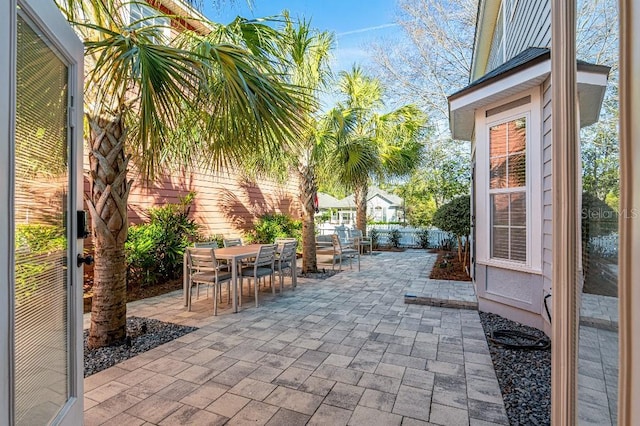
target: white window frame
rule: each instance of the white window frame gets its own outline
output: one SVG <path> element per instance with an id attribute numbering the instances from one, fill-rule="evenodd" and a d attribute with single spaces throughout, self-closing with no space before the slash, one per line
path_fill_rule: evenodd
<path id="1" fill-rule="evenodd" d="M 541 86 L 527 90 L 476 110 L 476 151 L 477 155 L 476 168 L 476 225 L 477 263 L 484 265 L 536 274 L 542 274 L 542 161 L 542 152 L 543 148 L 541 114 Z M 527 235 L 526 242 L 527 258 L 525 262 L 491 258 L 491 220 L 489 146 L 489 128 L 521 117 L 527 117 L 526 166 L 526 185 Z M 529 103 L 486 117 L 486 111 L 501 106 L 530 95 Z"/>

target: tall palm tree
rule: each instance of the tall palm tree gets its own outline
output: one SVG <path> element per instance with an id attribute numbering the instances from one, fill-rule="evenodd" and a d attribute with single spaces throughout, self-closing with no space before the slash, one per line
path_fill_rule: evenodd
<path id="1" fill-rule="evenodd" d="M 295 88 L 284 83 L 265 55 L 264 49 L 245 43 L 218 43 L 215 32 L 207 37 L 185 32 L 174 40 L 167 39 L 170 30 L 145 19 L 129 23 L 127 11 L 132 3 L 116 0 L 57 0 L 57 4 L 86 43 L 85 115 L 88 126 L 89 172 L 90 192 L 86 201 L 92 218 L 95 259 L 93 297 L 89 346 L 100 347 L 122 341 L 126 335 L 126 270 L 124 245 L 127 235 L 127 202 L 132 183 L 128 176 L 129 160 L 133 159 L 145 180 L 152 179 L 167 160 L 167 153 L 181 152 L 185 161 L 197 152 L 204 163 L 213 167 L 232 163 L 247 154 L 274 149 L 297 134 L 300 121 L 299 107 L 300 97 Z M 177 131 L 177 125 L 189 124 L 194 131 Z"/>
<path id="2" fill-rule="evenodd" d="M 298 177 L 299 185 L 299 199 L 303 215 L 302 241 L 303 251 L 302 272 L 312 272 L 317 270 L 317 262 L 315 242 L 315 215 L 314 197 L 318 189 L 317 167 L 325 152 L 327 141 L 332 135 L 327 119 L 319 115 L 319 96 L 330 78 L 329 60 L 334 41 L 332 33 L 315 31 L 308 20 L 299 20 L 294 23 L 285 11 L 284 16 L 285 25 L 283 30 L 284 36 L 280 55 L 285 64 L 285 71 L 291 83 L 301 89 L 312 102 L 301 104 L 299 112 L 303 119 L 304 125 L 293 146 L 286 154 L 288 159 Z"/>
<path id="3" fill-rule="evenodd" d="M 426 123 L 426 115 L 414 105 L 409 104 L 384 114 L 378 111 L 384 107 L 383 98 L 384 90 L 379 80 L 366 75 L 359 66 L 354 66 L 350 72 L 340 72 L 339 89 L 345 100 L 337 106 L 353 124 L 344 128 L 347 134 L 337 139 L 325 167 L 334 178 L 334 183 L 354 192 L 356 211 L 356 227 L 366 235 L 366 206 L 369 183 L 374 179 L 381 180 L 409 175 L 421 162 L 422 145 L 420 139 Z"/>

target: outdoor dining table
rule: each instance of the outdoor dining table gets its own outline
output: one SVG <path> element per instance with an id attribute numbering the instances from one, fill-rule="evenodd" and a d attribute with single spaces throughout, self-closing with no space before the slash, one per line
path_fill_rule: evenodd
<path id="1" fill-rule="evenodd" d="M 262 244 L 249 244 L 251 245 L 236 246 L 214 249 L 216 259 L 220 259 L 229 261 L 231 265 L 232 283 L 232 306 L 234 314 L 238 312 L 237 284 L 238 270 L 238 264 L 244 259 L 256 257 Z M 184 305 L 187 306 L 189 294 L 189 273 L 188 256 L 185 251 L 184 264 L 183 286 L 184 292 Z"/>

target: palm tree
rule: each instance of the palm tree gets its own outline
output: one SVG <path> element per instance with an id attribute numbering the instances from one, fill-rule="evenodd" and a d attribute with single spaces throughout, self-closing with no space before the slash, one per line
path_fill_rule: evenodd
<path id="1" fill-rule="evenodd" d="M 293 146 L 286 154 L 289 161 L 298 177 L 299 185 L 299 199 L 303 215 L 302 241 L 303 253 L 302 272 L 313 272 L 317 270 L 317 262 L 315 242 L 315 215 L 314 197 L 318 189 L 317 166 L 324 155 L 327 141 L 333 136 L 327 118 L 320 117 L 318 111 L 319 105 L 318 98 L 321 90 L 325 88 L 330 76 L 329 64 L 330 54 L 334 41 L 332 33 L 313 31 L 309 21 L 301 20 L 294 24 L 285 11 L 284 16 L 285 25 L 283 30 L 284 36 L 280 51 L 280 57 L 286 65 L 285 70 L 291 83 L 299 88 L 313 101 L 300 106 L 299 112 L 303 119 L 304 125 Z"/>
<path id="2" fill-rule="evenodd" d="M 354 66 L 351 72 L 340 72 L 339 89 L 346 100 L 337 106 L 353 124 L 344 128 L 347 134 L 337 139 L 326 166 L 333 176 L 336 184 L 354 192 L 356 211 L 356 227 L 366 235 L 366 209 L 368 186 L 372 179 L 380 180 L 404 176 L 411 173 L 420 163 L 422 146 L 420 139 L 427 117 L 414 105 L 409 104 L 387 113 L 379 113 L 378 110 L 384 107 L 382 100 L 384 90 L 379 80 L 368 76 L 359 67 Z"/>
<path id="3" fill-rule="evenodd" d="M 142 20 L 130 23 L 126 12 L 131 3 L 114 0 L 57 0 L 57 4 L 84 40 L 86 48 L 85 115 L 89 130 L 88 139 L 90 192 L 86 201 L 92 218 L 95 259 L 93 297 L 89 346 L 100 347 L 122 341 L 126 335 L 126 272 L 124 245 L 127 235 L 127 202 L 132 183 L 127 174 L 130 160 L 134 161 L 145 180 L 152 179 L 167 160 L 168 153 L 182 153 L 181 160 L 189 160 L 195 152 L 210 167 L 234 163 L 244 155 L 272 149 L 291 139 L 298 129 L 300 96 L 294 87 L 285 84 L 262 53 L 264 49 L 246 44 L 217 42 L 215 31 L 207 37 L 185 31 L 175 40 L 167 40 L 168 28 Z M 195 131 L 176 131 L 178 125 L 186 123 Z"/>

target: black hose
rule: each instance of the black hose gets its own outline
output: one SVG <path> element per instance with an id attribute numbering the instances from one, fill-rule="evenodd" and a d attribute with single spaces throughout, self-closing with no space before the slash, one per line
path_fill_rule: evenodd
<path id="1" fill-rule="evenodd" d="M 527 350 L 546 350 L 550 348 L 551 343 L 549 339 L 545 336 L 539 338 L 531 334 L 526 333 L 514 330 L 495 330 L 490 333 L 489 340 L 495 344 L 500 345 L 508 349 Z M 525 341 L 528 343 L 513 343 L 513 341 Z"/>
<path id="2" fill-rule="evenodd" d="M 544 297 L 544 305 L 550 324 L 552 321 L 552 319 L 550 311 L 547 304 L 547 299 L 552 296 L 551 292 Z"/>

